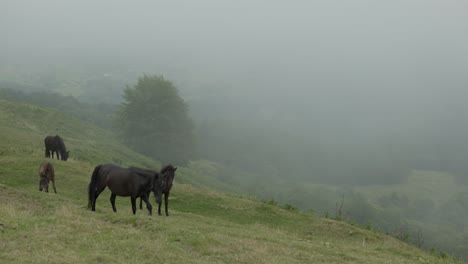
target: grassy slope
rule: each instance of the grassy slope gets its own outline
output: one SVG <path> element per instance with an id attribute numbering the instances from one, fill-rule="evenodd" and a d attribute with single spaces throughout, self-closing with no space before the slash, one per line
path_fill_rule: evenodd
<path id="1" fill-rule="evenodd" d="M 429 200 L 434 203 L 433 214 L 430 213 L 424 216 L 427 219 L 412 219 L 407 221 L 413 228 L 421 231 L 424 235 L 425 242 L 429 245 L 433 245 L 436 248 L 457 254 L 467 259 L 467 250 L 466 240 L 468 233 L 468 228 L 456 228 L 454 223 L 461 220 L 455 218 L 464 216 L 458 215 L 452 215 L 449 211 L 445 211 L 449 202 L 455 195 L 468 192 L 468 186 L 463 184 L 457 184 L 453 175 L 444 172 L 428 171 L 414 171 L 405 184 L 398 184 L 391 186 L 365 186 L 356 188 L 357 191 L 364 194 L 375 205 L 379 207 L 378 198 L 395 193 L 406 196 L 410 202 L 410 207 L 406 210 L 416 211 L 421 209 L 411 203 L 419 199 Z M 437 221 L 437 214 L 442 214 L 445 216 L 444 225 Z"/>
<path id="2" fill-rule="evenodd" d="M 186 184 L 175 184 L 170 203 L 170 217 L 148 216 L 145 211 L 139 211 L 136 216 L 131 215 L 129 198 L 117 198 L 118 213 L 112 213 L 107 190 L 97 201 L 97 213 L 86 210 L 86 189 L 92 169 L 99 162 L 113 162 L 150 167 L 159 167 L 158 163 L 132 152 L 115 141 L 112 134 L 68 117 L 54 111 L 34 106 L 0 101 L 0 202 L 0 262 L 37 263 L 160 263 L 222 263 L 226 262 L 245 263 L 457 263 L 449 258 L 439 258 L 390 237 L 341 222 L 320 218 L 247 197 L 231 194 L 214 192 L 207 189 Z M 58 194 L 39 192 L 37 169 L 43 158 L 43 137 L 48 134 L 59 134 L 63 136 L 73 158 L 66 162 L 53 160 L 56 171 Z M 186 177 L 192 172 L 182 169 L 177 177 Z"/>

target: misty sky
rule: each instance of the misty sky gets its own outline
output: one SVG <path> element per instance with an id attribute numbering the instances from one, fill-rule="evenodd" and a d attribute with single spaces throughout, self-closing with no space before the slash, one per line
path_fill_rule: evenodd
<path id="1" fill-rule="evenodd" d="M 448 104 L 453 100 L 466 101 L 468 86 L 468 1 L 433 1 L 428 0 L 410 1 L 238 1 L 12 1 L 0 1 L 0 65 L 53 67 L 57 65 L 112 65 L 148 73 L 161 73 L 173 80 L 183 90 L 188 87 L 196 91 L 201 88 L 226 95 L 243 93 L 264 103 L 273 102 L 281 109 L 281 103 L 287 101 L 283 106 L 303 113 L 310 104 L 321 104 L 324 99 L 329 107 L 358 109 L 365 104 L 365 109 L 383 107 L 382 102 L 396 100 L 386 106 L 391 108 L 400 102 L 406 107 Z"/>

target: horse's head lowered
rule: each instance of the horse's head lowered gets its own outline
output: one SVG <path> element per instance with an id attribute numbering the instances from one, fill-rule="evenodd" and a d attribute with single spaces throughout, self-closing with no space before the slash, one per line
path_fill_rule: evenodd
<path id="1" fill-rule="evenodd" d="M 69 152 L 71 151 L 65 151 L 61 153 L 61 157 L 63 161 L 67 161 L 67 160 L 69 156 Z"/>
<path id="2" fill-rule="evenodd" d="M 40 177 L 39 190 L 40 191 L 45 190 L 43 191 L 48 192 L 49 180 L 48 181 L 47 177 Z"/>

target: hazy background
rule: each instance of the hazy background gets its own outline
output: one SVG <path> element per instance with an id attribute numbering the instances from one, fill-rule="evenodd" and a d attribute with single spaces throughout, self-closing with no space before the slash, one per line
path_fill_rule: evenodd
<path id="1" fill-rule="evenodd" d="M 105 117 L 95 122 L 109 128 L 112 112 L 120 102 L 124 85 L 133 85 L 141 74 L 162 74 L 176 85 L 187 102 L 196 127 L 197 154 L 188 166 L 212 176 L 230 188 L 265 198 L 272 198 L 321 213 L 334 212 L 336 203 L 344 193 L 350 219 L 362 223 L 370 222 L 389 232 L 426 233 L 425 243 L 441 247 L 461 255 L 468 247 L 468 189 L 452 189 L 468 182 L 468 88 L 468 2 L 462 1 L 326 1 L 0 1 L 0 87 L 30 92 L 46 90 L 74 96 L 62 109 L 70 108 L 71 104 L 94 104 Z M 449 186 L 424 195 L 412 188 L 434 182 Z M 445 233 L 452 237 L 437 240 L 442 234 L 433 233 L 443 225 L 448 227 Z M 364 189 L 360 187 L 379 185 L 386 190 Z M 444 192 L 443 199 L 433 193 Z M 417 175 L 418 183 L 411 175 Z"/>

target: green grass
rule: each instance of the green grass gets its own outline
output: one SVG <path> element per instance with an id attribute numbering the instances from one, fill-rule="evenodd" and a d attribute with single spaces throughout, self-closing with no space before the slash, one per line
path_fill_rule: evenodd
<path id="1" fill-rule="evenodd" d="M 48 109 L 22 104 L 0 101 L 0 221 L 0 262 L 5 263 L 459 263 L 450 257 L 444 257 L 426 252 L 386 235 L 338 221 L 320 218 L 312 214 L 304 213 L 290 207 L 237 194 L 216 192 L 209 188 L 176 182 L 170 197 L 170 216 L 148 216 L 145 209 L 132 216 L 129 198 L 117 197 L 117 213 L 112 212 L 107 189 L 98 199 L 96 212 L 87 211 L 87 197 L 86 188 L 93 168 L 97 163 L 108 162 L 157 168 L 160 164 L 133 152 L 117 142 L 111 133 Z M 48 134 L 60 134 L 71 151 L 71 159 L 66 162 L 55 160 L 57 194 L 38 192 L 38 166 L 44 160 L 43 139 Z M 189 168 L 179 169 L 176 178 L 186 179 L 193 173 Z"/>

